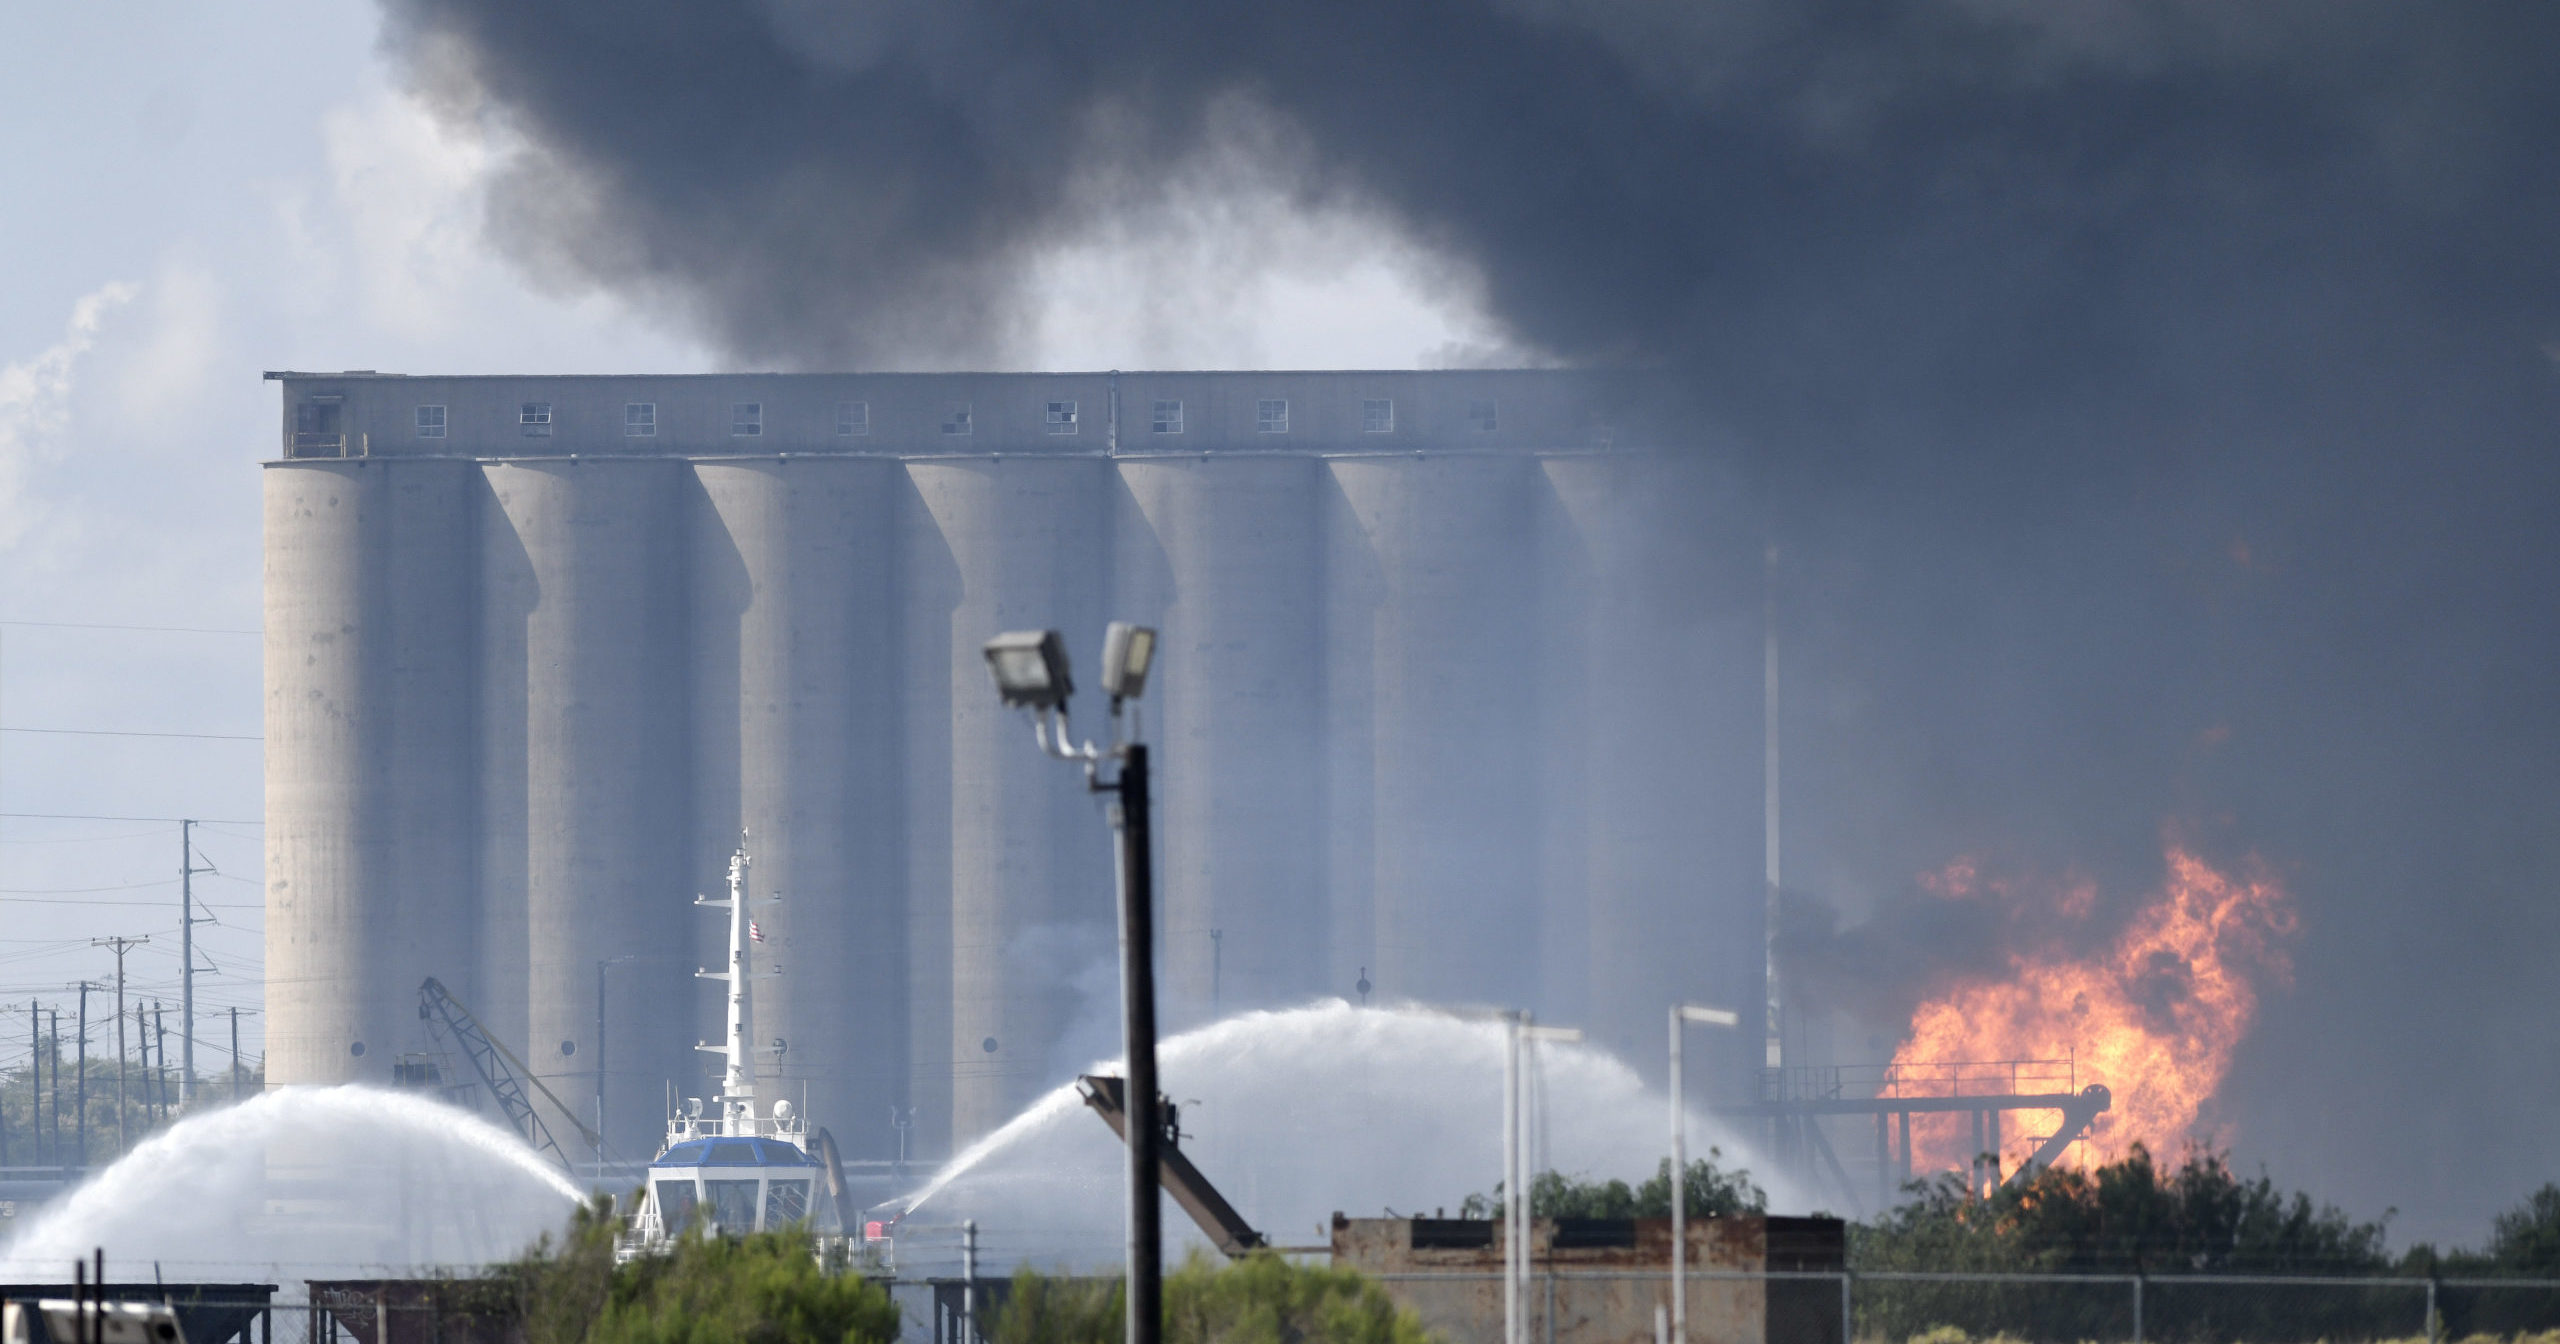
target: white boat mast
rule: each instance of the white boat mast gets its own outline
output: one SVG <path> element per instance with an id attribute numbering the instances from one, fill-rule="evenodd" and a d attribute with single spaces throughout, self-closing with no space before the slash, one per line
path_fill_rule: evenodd
<path id="1" fill-rule="evenodd" d="M 728 994 L 725 1045 L 699 1043 L 696 1049 L 725 1055 L 725 1067 L 720 1102 L 724 1132 L 733 1135 L 753 1134 L 755 1113 L 746 1034 L 746 1001 L 749 977 L 746 962 L 746 878 L 750 863 L 741 834 L 741 843 L 729 860 L 727 898 L 718 900 L 697 896 L 696 905 L 729 911 L 729 945 L 728 968 L 724 973 L 698 969 L 697 977 L 727 981 Z"/>

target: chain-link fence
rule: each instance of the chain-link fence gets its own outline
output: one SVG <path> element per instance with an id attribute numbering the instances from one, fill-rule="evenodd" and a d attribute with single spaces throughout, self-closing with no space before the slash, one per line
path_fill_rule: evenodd
<path id="1" fill-rule="evenodd" d="M 1694 1271 L 1688 1276 L 1690 1341 L 1764 1340 L 1774 1344 L 1905 1344 L 1924 1337 L 2080 1344 L 2091 1341 L 2158 1341 L 2162 1344 L 2354 1344 L 2359 1341 L 2448 1341 L 2560 1331 L 2560 1280 L 2242 1275 Z M 523 1344 L 524 1306 L 512 1289 L 484 1280 L 407 1280 L 310 1282 L 307 1300 L 198 1304 L 196 1318 L 180 1303 L 189 1344 Z M 1620 1344 L 1657 1338 L 1668 1328 L 1668 1275 L 1662 1272 L 1572 1270 L 1532 1274 L 1519 1301 L 1523 1344 Z M 1371 1276 L 1447 1344 L 1503 1340 L 1505 1301 L 1499 1273 L 1394 1273 Z M 976 1344 L 1002 1309 L 1008 1284 L 989 1279 L 880 1280 L 901 1308 L 905 1338 L 915 1344 Z"/>
<path id="2" fill-rule="evenodd" d="M 2508 1336 L 2560 1329 L 2560 1280 L 2249 1275 L 1780 1271 L 1695 1271 L 1689 1274 L 1691 1337 L 1898 1344 L 1937 1332 L 1960 1332 L 1968 1339 L 2003 1337 L 2029 1342 L 2158 1341 L 2164 1344 L 2302 1344 Z M 1648 1338 L 1656 1316 L 1667 1316 L 1669 1276 L 1663 1272 L 1567 1270 L 1532 1274 L 1519 1305 L 1527 1344 L 1566 1344 Z M 1373 1276 L 1446 1340 L 1502 1340 L 1505 1308 L 1499 1274 L 1389 1274 Z"/>

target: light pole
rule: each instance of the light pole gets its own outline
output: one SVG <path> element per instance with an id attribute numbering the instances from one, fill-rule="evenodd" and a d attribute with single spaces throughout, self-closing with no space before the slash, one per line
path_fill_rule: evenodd
<path id="1" fill-rule="evenodd" d="M 1676 1003 L 1669 1011 L 1669 1101 L 1671 1144 L 1670 1203 L 1671 1344 L 1686 1344 L 1685 1225 L 1686 1220 L 1685 1197 L 1686 1162 L 1683 1051 L 1684 1025 L 1694 1023 L 1734 1028 L 1740 1024 L 1738 1014 L 1728 1010 Z"/>
<path id="2" fill-rule="evenodd" d="M 1535 1026 L 1527 1011 L 1506 1013 L 1505 1089 L 1503 1131 L 1506 1197 L 1505 1204 L 1505 1344 L 1526 1344 L 1525 1295 L 1531 1260 L 1528 1243 L 1532 1228 L 1528 1147 L 1525 1141 L 1526 1118 L 1524 1048 L 1536 1041 L 1579 1042 L 1584 1036 L 1576 1029 Z"/>
<path id="3" fill-rule="evenodd" d="M 1152 889 L 1147 747 L 1123 736 L 1123 706 L 1142 694 L 1156 642 L 1154 629 L 1114 621 L 1105 630 L 1103 688 L 1110 698 L 1110 744 L 1071 744 L 1067 706 L 1073 687 L 1063 640 L 1055 630 L 1008 632 L 989 641 L 983 650 L 1003 704 L 1032 711 L 1036 738 L 1044 754 L 1083 765 L 1089 791 L 1114 795 L 1108 820 L 1115 831 L 1128 1107 L 1127 1143 L 1126 1344 L 1158 1344 L 1162 1320 L 1158 1086 L 1152 946 Z M 1117 764 L 1116 779 L 1103 780 L 1099 767 L 1106 760 Z"/>

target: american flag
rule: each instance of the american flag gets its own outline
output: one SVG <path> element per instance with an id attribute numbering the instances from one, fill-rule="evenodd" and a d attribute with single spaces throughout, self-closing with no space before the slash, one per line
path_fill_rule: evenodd
<path id="1" fill-rule="evenodd" d="M 758 922 L 750 919 L 748 929 L 749 935 L 752 940 L 759 943 L 766 940 Z"/>

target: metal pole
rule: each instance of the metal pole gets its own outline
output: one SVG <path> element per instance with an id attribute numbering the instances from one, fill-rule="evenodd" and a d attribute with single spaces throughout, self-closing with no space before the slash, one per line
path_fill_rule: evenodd
<path id="1" fill-rule="evenodd" d="M 1685 1175 L 1686 1165 L 1683 1066 L 1683 1020 L 1679 1005 L 1675 1004 L 1669 1010 L 1669 1050 L 1668 1081 L 1671 1140 L 1670 1199 L 1670 1254 L 1671 1344 L 1686 1344 L 1685 1269 Z"/>
<path id="2" fill-rule="evenodd" d="M 1843 1344 L 1850 1344 L 1855 1339 L 1853 1321 L 1852 1275 L 1844 1269 L 1840 1277 L 1840 1307 Z"/>
<path id="3" fill-rule="evenodd" d="M 92 940 L 92 945 L 108 947 L 114 952 L 117 967 L 116 1014 L 118 1054 L 117 1085 L 117 1114 L 119 1155 L 125 1149 L 127 1136 L 126 1104 L 127 1044 L 125 1032 L 125 956 L 133 947 L 149 942 L 148 937 L 117 937 Z"/>
<path id="4" fill-rule="evenodd" d="M 1161 1329 L 1162 1267 L 1158 1150 L 1161 1137 L 1156 1050 L 1156 1018 L 1152 955 L 1152 870 L 1150 849 L 1148 748 L 1141 742 L 1123 746 L 1110 822 L 1117 833 L 1124 1028 L 1130 1115 L 1128 1134 L 1127 1344 L 1157 1344 Z"/>
<path id="5" fill-rule="evenodd" d="M 191 836 L 193 820 L 182 820 L 182 919 L 181 1036 L 182 1050 L 179 1099 L 182 1106 L 192 1099 L 192 1087 L 195 1076 L 194 1042 L 195 1002 L 193 988 L 195 971 L 192 947 L 192 927 L 196 921 L 192 898 L 192 877 L 198 870 L 194 863 Z"/>
<path id="6" fill-rule="evenodd" d="M 30 1144 L 31 1162 L 41 1165 L 44 1161 L 43 1072 L 40 1000 L 30 1000 L 30 1014 Z"/>
<path id="7" fill-rule="evenodd" d="M 62 1166 L 64 1156 L 61 1129 L 61 1090 L 60 1067 L 62 1060 L 59 1038 L 59 1015 L 57 1009 L 48 1009 L 46 1014 L 51 1082 L 48 1094 L 48 1126 L 50 1134 L 49 1150 L 52 1164 L 58 1168 Z"/>
<path id="8" fill-rule="evenodd" d="M 1502 1186 L 1504 1191 L 1503 1270 L 1504 1344 L 1520 1344 L 1517 1322 L 1518 1303 L 1515 1286 L 1521 1239 L 1517 1229 L 1523 1194 L 1517 1181 L 1520 1141 L 1519 1093 L 1520 1051 L 1520 1014 L 1506 1015 L 1502 1123 Z"/>
<path id="9" fill-rule="evenodd" d="M 2144 1337 L 2144 1304 L 2143 1277 L 2137 1273 L 2132 1280 L 2132 1291 L 2133 1323 L 2132 1336 L 2133 1344 L 2142 1344 Z"/>
<path id="10" fill-rule="evenodd" d="M 238 1008 L 234 1006 L 229 1009 L 231 1062 L 230 1067 L 231 1095 L 234 1102 L 238 1100 L 241 1088 L 241 1071 L 239 1055 Z"/>
<path id="11" fill-rule="evenodd" d="M 155 1090 L 160 1101 L 162 1118 L 166 1120 L 171 1113 L 171 1083 L 166 1055 L 167 1034 L 163 1009 L 159 1001 L 154 1001 L 152 1010 Z"/>
<path id="12" fill-rule="evenodd" d="M 84 979 L 78 986 L 80 996 L 78 1019 L 79 1036 L 77 1049 L 75 1122 L 79 1163 L 85 1171 L 88 1164 L 87 1137 L 88 1113 L 86 1105 L 86 1048 L 88 1043 L 86 999 L 93 986 Z"/>
<path id="13" fill-rule="evenodd" d="M 971 1344 L 978 1336 L 976 1303 L 977 1285 L 977 1225 L 973 1219 L 966 1219 L 963 1225 L 963 1297 L 961 1335 L 960 1344 Z"/>
<path id="14" fill-rule="evenodd" d="M 595 1108 L 597 1141 L 595 1148 L 595 1160 L 599 1165 L 599 1178 L 603 1161 L 602 1146 L 606 1120 L 606 970 L 611 961 L 599 959 L 596 964 Z"/>
<path id="15" fill-rule="evenodd" d="M 1774 588 L 1777 549 L 1772 543 L 1765 552 L 1764 589 L 1764 980 L 1764 1066 L 1773 1070 L 1783 1067 L 1783 1001 L 1777 947 L 1782 912 L 1781 881 L 1781 767 L 1779 728 L 1779 664 L 1774 608 Z"/>

